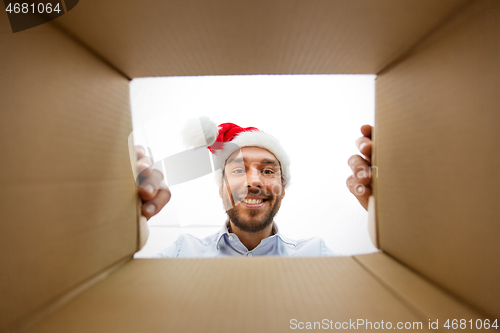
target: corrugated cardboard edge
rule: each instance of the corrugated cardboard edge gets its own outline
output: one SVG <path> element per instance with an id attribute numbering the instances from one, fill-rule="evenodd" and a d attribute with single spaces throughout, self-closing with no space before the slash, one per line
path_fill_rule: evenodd
<path id="1" fill-rule="evenodd" d="M 376 220 L 376 201 L 374 196 L 373 195 L 369 197 L 368 206 L 368 230 L 370 238 L 374 246 L 378 249 L 379 249 L 378 242 L 377 225 Z"/>
<path id="2" fill-rule="evenodd" d="M 141 249 L 146 242 L 149 235 L 149 230 L 147 224 L 147 220 L 142 214 L 142 200 L 137 195 L 136 206 L 137 233 L 137 252 Z M 136 176 L 137 164 L 137 160 L 135 151 L 135 147 L 132 132 L 128 138 L 128 143 L 130 164 L 135 178 Z M 142 241 L 142 238 L 145 237 L 146 240 Z"/>
<path id="3" fill-rule="evenodd" d="M 379 233 L 377 221 L 377 204 L 376 199 L 378 195 L 377 193 L 378 189 L 378 177 L 377 154 L 376 129 L 377 127 L 377 117 L 375 117 L 375 122 L 371 132 L 372 145 L 371 162 L 372 182 L 371 186 L 372 190 L 372 194 L 369 199 L 368 206 L 368 229 L 370 237 L 375 247 L 380 250 L 379 241 L 378 237 Z M 377 80 L 375 77 L 375 103 L 377 97 L 376 90 L 377 84 Z M 375 116 L 377 111 L 375 107 Z"/>
<path id="4" fill-rule="evenodd" d="M 133 256 L 128 256 L 121 260 L 80 284 L 76 286 L 66 293 L 54 299 L 45 305 L 36 310 L 30 314 L 29 314 L 19 322 L 17 322 L 6 328 L 5 332 L 25 332 L 27 331 L 39 322 L 57 311 L 65 305 L 98 283 L 104 280 L 132 260 Z"/>

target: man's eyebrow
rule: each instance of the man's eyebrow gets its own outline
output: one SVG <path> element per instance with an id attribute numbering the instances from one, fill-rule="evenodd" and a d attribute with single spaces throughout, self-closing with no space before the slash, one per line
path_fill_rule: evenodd
<path id="1" fill-rule="evenodd" d="M 238 157 L 234 157 L 236 158 L 231 159 L 226 162 L 226 166 L 227 165 L 234 162 L 235 163 L 239 163 L 244 162 L 244 158 Z"/>
<path id="2" fill-rule="evenodd" d="M 272 164 L 276 166 L 280 166 L 279 162 L 275 160 L 271 159 L 264 159 L 260 161 L 260 163 L 265 164 Z"/>
<path id="3" fill-rule="evenodd" d="M 271 159 L 265 158 L 260 161 L 257 163 L 266 164 L 272 164 L 276 166 L 280 166 L 280 165 L 278 161 Z M 237 157 L 233 159 L 228 161 L 226 164 L 235 163 L 239 163 L 246 162 L 246 159 L 241 157 Z"/>

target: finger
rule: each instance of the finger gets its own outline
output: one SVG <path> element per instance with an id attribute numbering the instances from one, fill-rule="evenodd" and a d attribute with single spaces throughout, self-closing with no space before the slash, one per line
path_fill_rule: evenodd
<path id="1" fill-rule="evenodd" d="M 148 177 L 144 178 L 139 185 L 139 195 L 142 200 L 146 201 L 151 199 L 155 197 L 162 184 L 161 184 L 164 177 L 162 173 L 159 170 L 153 169 L 151 173 Z"/>
<path id="2" fill-rule="evenodd" d="M 349 176 L 346 183 L 349 190 L 358 200 L 362 206 L 366 209 L 367 209 L 368 205 L 368 201 L 371 194 L 372 194 L 372 190 L 370 186 L 365 185 L 361 184 L 351 175 L 352 176 Z"/>
<path id="3" fill-rule="evenodd" d="M 134 147 L 136 156 L 137 161 L 138 160 L 146 156 L 146 152 L 144 147 L 139 145 L 135 145 Z"/>
<path id="4" fill-rule="evenodd" d="M 152 171 L 151 167 L 152 165 L 152 160 L 148 157 L 147 156 L 142 158 L 137 161 L 136 166 L 137 174 L 142 178 L 144 178 L 150 175 Z"/>
<path id="5" fill-rule="evenodd" d="M 346 184 L 351 193 L 355 194 L 354 193 L 354 188 L 356 181 L 353 175 L 350 175 L 347 179 Z"/>
<path id="6" fill-rule="evenodd" d="M 372 130 L 372 126 L 370 125 L 363 125 L 361 128 L 361 133 L 366 137 L 371 138 Z"/>
<path id="7" fill-rule="evenodd" d="M 157 214 L 168 202 L 170 200 L 171 196 L 170 190 L 168 188 L 164 188 L 159 190 L 156 196 L 152 199 L 144 203 L 142 207 L 142 215 L 146 217 L 149 220 L 153 216 Z"/>
<path id="8" fill-rule="evenodd" d="M 359 137 L 355 142 L 356 147 L 358 147 L 359 151 L 364 155 L 365 159 L 369 162 L 371 162 L 372 144 L 372 142 L 370 138 L 364 137 Z"/>
<path id="9" fill-rule="evenodd" d="M 359 199 L 361 198 L 364 199 L 368 199 L 371 194 L 371 187 L 360 183 L 359 183 L 351 174 L 347 179 L 346 183 L 349 190 L 352 193 Z"/>
<path id="10" fill-rule="evenodd" d="M 348 163 L 351 168 L 353 172 L 354 177 L 360 184 L 367 185 L 371 184 L 371 171 L 368 162 L 358 155 L 354 155 L 349 158 Z"/>

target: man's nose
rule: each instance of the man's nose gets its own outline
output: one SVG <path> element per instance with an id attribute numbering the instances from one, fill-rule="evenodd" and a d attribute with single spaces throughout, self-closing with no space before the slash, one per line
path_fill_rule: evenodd
<path id="1" fill-rule="evenodd" d="M 262 187 L 263 184 L 262 181 L 260 172 L 257 170 L 249 170 L 247 173 L 247 186 L 250 187 Z"/>

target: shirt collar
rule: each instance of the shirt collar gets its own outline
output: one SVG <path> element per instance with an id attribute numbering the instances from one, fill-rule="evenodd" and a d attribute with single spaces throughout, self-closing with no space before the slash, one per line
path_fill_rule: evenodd
<path id="1" fill-rule="evenodd" d="M 296 242 L 283 236 L 279 231 L 277 224 L 273 221 L 273 228 L 272 226 L 273 235 L 268 237 L 269 238 L 275 236 L 276 236 L 282 241 L 285 243 L 295 246 L 297 245 Z M 216 248 L 219 249 L 219 245 L 222 238 L 226 233 L 229 237 L 229 228 L 230 224 L 229 223 L 229 218 L 219 232 L 218 235 L 216 242 Z"/>
<path id="2" fill-rule="evenodd" d="M 227 223 L 228 225 L 229 221 L 228 219 L 225 224 L 219 232 L 218 235 L 216 242 L 216 247 L 218 251 L 219 249 L 219 243 L 222 238 L 225 235 L 223 234 L 228 234 L 228 228 Z"/>

